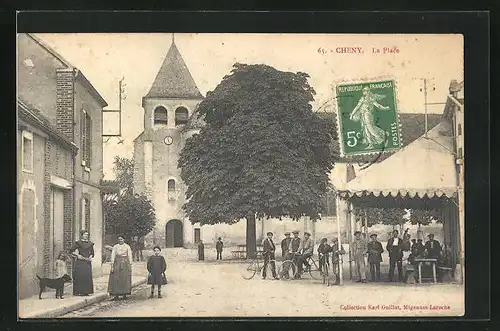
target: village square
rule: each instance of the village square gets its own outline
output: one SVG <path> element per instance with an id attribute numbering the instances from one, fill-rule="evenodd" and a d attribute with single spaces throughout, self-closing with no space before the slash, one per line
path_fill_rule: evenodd
<path id="1" fill-rule="evenodd" d="M 462 51 L 462 41 L 451 36 L 430 36 L 411 47 L 405 35 L 380 37 L 382 46 L 389 40 L 400 49 L 375 59 L 371 53 L 321 52 L 317 45 L 327 43 L 370 45 L 376 41 L 365 36 L 168 34 L 87 34 L 83 35 L 19 34 L 17 63 L 18 157 L 18 306 L 19 318 L 295 316 L 461 316 L 464 311 L 464 137 L 463 62 L 448 56 L 455 50 Z M 435 51 L 429 56 L 409 56 L 412 47 L 432 47 Z M 267 50 L 263 44 L 280 43 L 279 50 Z M 297 37 L 309 47 L 296 51 Z M 397 71 L 387 62 L 402 63 Z"/>

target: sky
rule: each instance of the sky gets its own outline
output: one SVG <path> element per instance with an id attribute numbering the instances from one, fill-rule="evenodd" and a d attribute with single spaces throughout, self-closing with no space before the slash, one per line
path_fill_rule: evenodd
<path id="1" fill-rule="evenodd" d="M 429 79 L 428 103 L 444 103 L 451 80 L 463 81 L 463 39 L 461 35 L 395 35 L 287 34 L 175 34 L 175 42 L 200 91 L 204 95 L 215 88 L 225 74 L 229 74 L 233 64 L 237 62 L 251 64 L 267 64 L 284 71 L 305 72 L 310 75 L 309 83 L 316 90 L 314 109 L 321 107 L 321 111 L 334 111 L 333 92 L 335 84 L 344 81 L 375 80 L 388 77 L 396 79 L 399 112 L 424 113 L 423 78 Z M 124 77 L 126 99 L 122 103 L 122 134 L 123 144 L 117 144 L 118 140 L 114 137 L 104 144 L 104 179 L 113 179 L 113 161 L 115 154 L 131 158 L 133 154 L 133 139 L 142 132 L 143 120 L 142 97 L 147 94 L 172 42 L 172 34 L 116 34 L 102 33 L 97 34 L 35 34 L 42 40 L 82 72 L 110 105 L 106 109 L 118 109 L 118 81 Z M 117 131 L 117 119 L 110 120 L 106 117 L 104 124 L 106 132 Z M 354 48 L 361 47 L 364 53 L 339 53 L 340 48 Z M 442 113 L 444 105 L 428 105 L 428 113 Z M 384 53 L 384 49 L 398 49 L 399 53 Z M 381 53 L 373 53 L 373 49 L 379 49 Z"/>

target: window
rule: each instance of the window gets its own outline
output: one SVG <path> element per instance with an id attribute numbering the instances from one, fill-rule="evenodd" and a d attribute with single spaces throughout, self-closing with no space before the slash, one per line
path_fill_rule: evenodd
<path id="1" fill-rule="evenodd" d="M 82 198 L 81 208 L 82 212 L 81 215 L 80 230 L 85 230 L 90 232 L 90 214 L 91 210 L 90 205 L 90 199 L 88 198 Z"/>
<path id="2" fill-rule="evenodd" d="M 167 114 L 167 110 L 166 108 L 162 106 L 159 106 L 155 108 L 154 113 L 154 125 L 167 125 L 168 121 Z"/>
<path id="3" fill-rule="evenodd" d="M 188 121 L 188 110 L 184 107 L 178 107 L 175 112 L 175 125 L 183 125 L 187 123 Z"/>
<path id="4" fill-rule="evenodd" d="M 457 128 L 458 134 L 457 133 L 458 136 L 462 135 L 462 125 L 460 124 L 458 124 L 458 130 Z"/>
<path id="5" fill-rule="evenodd" d="M 175 180 L 171 179 L 169 180 L 168 181 L 168 192 L 175 192 Z"/>
<path id="6" fill-rule="evenodd" d="M 92 120 L 89 114 L 82 108 L 81 119 L 81 146 L 80 150 L 82 151 L 82 165 L 86 167 L 90 168 L 91 164 L 92 142 Z"/>
<path id="7" fill-rule="evenodd" d="M 31 132 L 23 131 L 22 134 L 22 170 L 28 172 L 33 172 L 33 135 Z"/>

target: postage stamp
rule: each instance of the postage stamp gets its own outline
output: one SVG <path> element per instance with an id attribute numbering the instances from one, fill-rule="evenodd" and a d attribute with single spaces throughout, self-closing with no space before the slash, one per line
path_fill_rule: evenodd
<path id="1" fill-rule="evenodd" d="M 402 140 L 398 112 L 395 80 L 372 80 L 370 81 L 342 84 L 336 85 L 336 91 L 338 111 L 338 126 L 341 150 L 342 155 L 347 156 L 387 152 L 399 149 L 402 145 Z"/>

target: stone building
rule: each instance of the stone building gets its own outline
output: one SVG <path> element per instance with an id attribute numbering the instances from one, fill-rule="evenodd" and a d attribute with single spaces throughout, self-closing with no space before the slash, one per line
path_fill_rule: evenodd
<path id="1" fill-rule="evenodd" d="M 28 34 L 18 34 L 17 79 L 18 138 L 17 148 L 18 162 L 18 232 L 19 290 L 20 298 L 35 294 L 37 290 L 36 275 L 51 277 L 54 272 L 54 263 L 60 251 L 69 249 L 74 241 L 78 239 L 80 229 L 89 230 L 91 240 L 95 243 L 95 256 L 93 262 L 94 275 L 101 273 L 101 259 L 103 224 L 100 184 L 103 176 L 102 111 L 107 104 L 80 70 L 73 66 L 34 35 Z"/>

